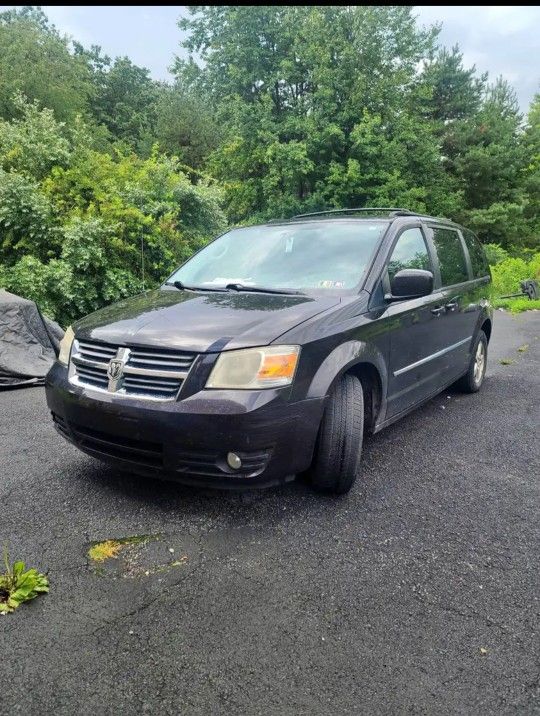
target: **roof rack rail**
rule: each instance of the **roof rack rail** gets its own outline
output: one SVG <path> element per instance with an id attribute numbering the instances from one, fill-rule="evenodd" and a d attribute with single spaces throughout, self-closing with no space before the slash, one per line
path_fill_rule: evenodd
<path id="1" fill-rule="evenodd" d="M 321 211 L 297 215 L 292 217 L 293 219 L 308 218 L 306 217 L 319 216 L 333 214 L 353 213 L 356 212 L 375 213 L 390 212 L 396 215 L 415 215 L 415 213 L 403 208 L 393 207 L 364 207 L 362 208 L 338 209 Z"/>

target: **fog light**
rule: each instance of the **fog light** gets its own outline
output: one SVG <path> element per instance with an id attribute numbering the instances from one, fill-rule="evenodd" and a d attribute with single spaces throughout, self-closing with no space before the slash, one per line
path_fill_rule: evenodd
<path id="1" fill-rule="evenodd" d="M 236 470 L 240 468 L 242 464 L 240 457 L 236 454 L 230 451 L 227 455 L 227 462 L 229 466 L 231 468 Z"/>

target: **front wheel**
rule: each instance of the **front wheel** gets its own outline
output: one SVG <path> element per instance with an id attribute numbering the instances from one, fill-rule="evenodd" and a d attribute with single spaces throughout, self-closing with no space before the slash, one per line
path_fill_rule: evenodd
<path id="1" fill-rule="evenodd" d="M 317 491 L 335 494 L 344 494 L 350 490 L 359 472 L 363 438 L 364 403 L 362 385 L 354 375 L 345 375 L 335 387 L 328 400 L 321 423 L 315 454 L 311 469 L 311 483 Z"/>
<path id="2" fill-rule="evenodd" d="M 484 332 L 480 329 L 474 343 L 467 372 L 456 384 L 459 389 L 467 393 L 474 393 L 479 391 L 484 380 L 487 364 L 487 339 Z"/>

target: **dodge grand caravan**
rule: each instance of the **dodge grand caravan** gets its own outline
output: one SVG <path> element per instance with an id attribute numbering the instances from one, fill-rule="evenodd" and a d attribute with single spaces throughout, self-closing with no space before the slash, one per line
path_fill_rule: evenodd
<path id="1" fill-rule="evenodd" d="M 454 383 L 469 394 L 480 390 L 484 377 L 493 316 L 489 300 L 490 271 L 481 244 L 470 231 L 447 220 L 420 215 L 401 209 L 367 209 L 323 212 L 227 231 L 188 260 L 159 288 L 119 302 L 87 316 L 66 331 L 58 359 L 47 376 L 47 402 L 59 433 L 86 453 L 132 471 L 197 484 L 225 487 L 262 486 L 286 481 L 304 472 L 317 490 L 335 493 L 347 492 L 359 474 L 363 435 L 377 432 Z"/>

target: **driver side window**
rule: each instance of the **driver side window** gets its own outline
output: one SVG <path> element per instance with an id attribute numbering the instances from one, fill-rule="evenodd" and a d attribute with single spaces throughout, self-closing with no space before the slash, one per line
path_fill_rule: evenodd
<path id="1" fill-rule="evenodd" d="M 405 269 L 420 269 L 432 271 L 432 265 L 424 238 L 420 228 L 416 227 L 414 228 L 406 229 L 400 236 L 393 250 L 388 266 L 388 273 L 390 281 L 398 271 Z"/>

